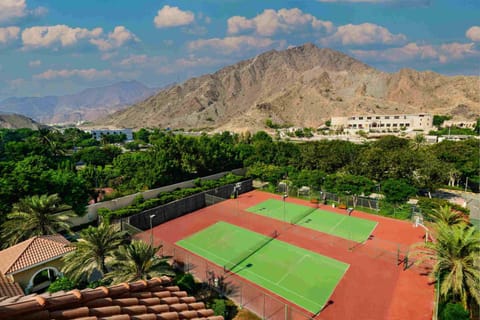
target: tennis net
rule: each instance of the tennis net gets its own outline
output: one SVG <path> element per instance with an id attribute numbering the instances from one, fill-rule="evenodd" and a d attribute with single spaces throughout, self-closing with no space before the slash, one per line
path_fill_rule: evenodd
<path id="1" fill-rule="evenodd" d="M 273 240 L 278 237 L 279 233 L 275 229 L 274 231 L 259 242 L 247 250 L 243 252 L 234 259 L 226 264 L 224 266 L 224 272 L 233 272 L 234 267 L 235 268 L 254 254 L 260 250 Z"/>
<path id="2" fill-rule="evenodd" d="M 292 219 L 291 219 L 290 223 L 292 224 L 296 224 L 309 215 L 314 212 L 314 211 L 318 209 L 315 207 L 310 207 L 309 209 L 304 212 L 303 212 Z"/>

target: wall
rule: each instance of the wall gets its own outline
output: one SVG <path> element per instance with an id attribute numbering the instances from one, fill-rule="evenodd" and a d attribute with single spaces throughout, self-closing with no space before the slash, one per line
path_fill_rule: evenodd
<path id="1" fill-rule="evenodd" d="M 77 226 L 89 223 L 97 220 L 98 216 L 98 209 L 103 208 L 107 208 L 111 210 L 116 210 L 127 206 L 131 204 L 137 195 L 142 194 L 145 200 L 157 197 L 160 192 L 166 192 L 178 189 L 195 187 L 194 183 L 195 179 L 170 185 L 133 194 L 108 201 L 98 203 L 87 206 L 87 212 L 84 216 L 71 218 L 69 220 L 73 226 Z M 247 171 L 243 168 L 231 170 L 200 178 L 203 180 L 216 180 L 221 178 L 229 173 L 232 173 L 237 175 L 244 176 Z"/>
<path id="2" fill-rule="evenodd" d="M 15 281 L 19 283 L 21 287 L 25 290 L 28 287 L 30 280 L 34 274 L 38 271 L 47 267 L 53 267 L 60 271 L 63 266 L 63 262 L 61 261 L 61 257 L 60 257 L 56 259 L 42 264 L 34 267 L 30 269 L 11 275 L 8 275 Z"/>

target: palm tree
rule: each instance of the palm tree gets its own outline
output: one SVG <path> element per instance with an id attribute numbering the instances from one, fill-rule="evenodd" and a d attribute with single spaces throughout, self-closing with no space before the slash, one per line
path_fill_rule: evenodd
<path id="1" fill-rule="evenodd" d="M 431 220 L 437 225 L 443 224 L 448 226 L 461 225 L 466 225 L 468 222 L 464 215 L 460 213 L 453 211 L 450 206 L 446 205 L 434 210 L 428 215 Z"/>
<path id="2" fill-rule="evenodd" d="M 102 224 L 97 227 L 91 226 L 81 231 L 78 241 L 70 244 L 77 249 L 64 256 L 64 266 L 62 270 L 67 276 L 76 281 L 81 280 L 89 281 L 95 272 L 101 273 L 102 278 L 108 271 L 106 264 L 106 260 L 112 257 L 114 252 L 127 238 L 127 234 L 110 225 Z"/>
<path id="3" fill-rule="evenodd" d="M 452 225 L 441 223 L 436 226 L 436 234 L 434 242 L 429 242 L 423 245 L 416 252 L 420 259 L 418 263 L 429 261 L 433 263 L 432 275 L 439 281 L 439 293 L 441 297 L 447 301 L 460 302 L 466 310 L 472 310 L 471 307 L 480 303 L 480 267 L 478 258 L 480 253 L 480 233 L 476 228 L 462 224 Z"/>
<path id="4" fill-rule="evenodd" d="M 60 231 L 70 232 L 70 226 L 67 220 L 75 214 L 70 211 L 66 212 L 70 207 L 61 203 L 61 200 L 57 193 L 50 195 L 36 195 L 22 199 L 13 206 L 13 211 L 7 215 L 7 219 L 2 225 L 1 237 L 3 241 L 3 246 L 6 247 L 10 246 L 35 236 L 44 235 L 56 234 Z"/>
<path id="5" fill-rule="evenodd" d="M 161 247 L 161 245 L 156 247 L 148 244 L 140 240 L 133 240 L 130 244 L 121 247 L 115 253 L 110 266 L 112 271 L 106 275 L 106 279 L 111 279 L 113 283 L 128 282 L 160 276 L 165 275 L 175 275 L 171 267 L 167 262 L 168 258 L 164 257 L 160 258 L 155 254 Z"/>

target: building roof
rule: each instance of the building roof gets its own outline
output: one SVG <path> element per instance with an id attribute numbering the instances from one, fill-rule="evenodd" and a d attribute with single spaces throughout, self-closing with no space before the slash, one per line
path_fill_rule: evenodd
<path id="1" fill-rule="evenodd" d="M 2 274 L 0 272 L 0 300 L 4 297 L 8 297 L 21 296 L 25 294 L 19 284 L 9 279 Z"/>
<path id="2" fill-rule="evenodd" d="M 172 286 L 169 277 L 149 279 L 107 287 L 99 287 L 95 289 L 74 290 L 67 292 L 62 291 L 52 294 L 33 295 L 11 298 L 0 301 L 0 312 L 3 320 L 33 319 L 38 320 L 63 319 L 74 320 L 128 320 L 132 319 L 145 320 L 171 320 L 196 319 L 223 320 L 222 316 L 214 316 L 214 311 L 205 308 L 204 302 L 197 302 L 195 298 L 190 296 L 184 291 L 180 291 L 179 286 Z"/>
<path id="3" fill-rule="evenodd" d="M 0 251 L 0 273 L 5 275 L 23 270 L 38 264 L 55 258 L 60 257 L 74 249 L 73 247 L 69 247 L 70 242 L 60 235 L 47 235 L 45 236 L 36 236 L 4 250 Z"/>

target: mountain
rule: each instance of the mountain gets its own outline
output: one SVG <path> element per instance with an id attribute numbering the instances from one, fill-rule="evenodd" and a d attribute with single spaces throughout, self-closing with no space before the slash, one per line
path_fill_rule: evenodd
<path id="1" fill-rule="evenodd" d="M 9 112 L 22 114 L 44 123 L 75 123 L 81 121 L 91 121 L 105 116 L 119 110 L 124 107 L 140 101 L 155 93 L 156 89 L 151 89 L 136 81 L 126 81 L 117 83 L 107 86 L 87 89 L 75 94 L 60 96 L 9 98 L 0 102 L 0 112 Z"/>
<path id="2" fill-rule="evenodd" d="M 36 122 L 29 118 L 18 114 L 14 114 L 0 113 L 0 129 L 14 129 L 27 128 L 37 130 L 45 126 Z"/>
<path id="3" fill-rule="evenodd" d="M 201 76 L 163 90 L 143 101 L 112 115 L 105 125 L 136 128 L 145 127 L 163 127 L 191 129 L 208 128 L 237 131 L 265 129 L 265 120 L 269 118 L 276 123 L 287 123 L 299 126 L 317 127 L 333 116 L 370 113 L 377 114 L 391 114 L 428 112 L 434 114 L 453 114 L 459 117 L 470 119 L 480 114 L 480 86 L 479 77 L 456 76 L 449 77 L 432 72 L 420 72 L 409 69 L 403 69 L 396 73 L 382 72 L 340 52 L 324 48 L 319 48 L 311 43 L 281 51 L 268 51 L 253 58 L 224 68 L 214 73 Z"/>

